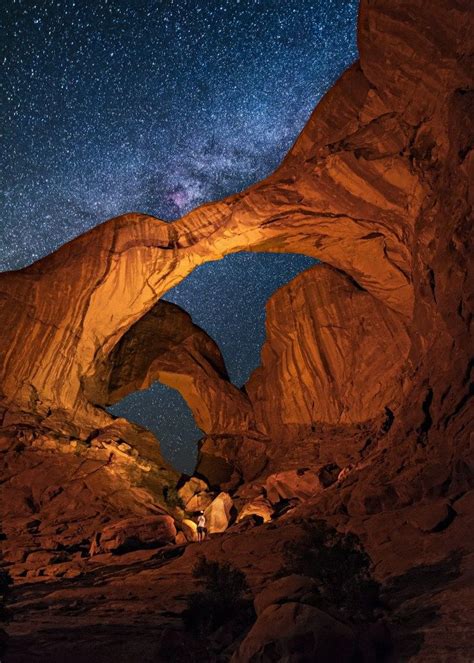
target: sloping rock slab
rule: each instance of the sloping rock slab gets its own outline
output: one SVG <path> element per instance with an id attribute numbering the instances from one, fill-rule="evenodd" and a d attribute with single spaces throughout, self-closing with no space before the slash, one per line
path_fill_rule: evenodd
<path id="1" fill-rule="evenodd" d="M 140 518 L 130 518 L 124 519 L 107 526 L 96 538 L 91 547 L 91 555 L 100 552 L 111 552 L 117 554 L 123 553 L 142 548 L 158 547 L 174 542 L 177 533 L 173 518 L 166 515 L 159 515 Z"/>
<path id="2" fill-rule="evenodd" d="M 249 661 L 289 661 L 296 663 L 314 661 L 321 663 L 348 663 L 352 661 L 356 648 L 355 634 L 350 628 L 315 607 L 298 603 L 287 603 L 283 605 L 271 605 L 264 610 L 231 659 L 231 663 L 249 663 Z"/>
<path id="3" fill-rule="evenodd" d="M 317 584 L 313 579 L 303 575 L 291 574 L 291 575 L 280 578 L 267 585 L 264 590 L 257 595 L 254 601 L 255 611 L 259 617 L 270 605 L 296 602 L 303 603 L 309 602 L 312 595 L 316 592 Z"/>

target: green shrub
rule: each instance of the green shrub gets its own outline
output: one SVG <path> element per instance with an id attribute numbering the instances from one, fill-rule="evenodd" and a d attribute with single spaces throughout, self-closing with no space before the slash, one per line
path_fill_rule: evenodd
<path id="1" fill-rule="evenodd" d="M 302 539 L 287 544 L 284 551 L 285 559 L 285 572 L 296 573 L 311 577 L 317 581 L 318 591 L 314 598 L 315 605 L 326 610 L 336 609 L 345 619 L 355 622 L 371 620 L 375 609 L 380 606 L 379 585 L 373 579 L 370 572 L 371 561 L 358 538 L 353 533 L 342 534 L 330 527 L 323 521 L 310 521 L 304 525 L 304 534 Z"/>
<path id="2" fill-rule="evenodd" d="M 243 597 L 248 590 L 245 574 L 232 566 L 229 562 L 220 563 L 216 561 L 207 560 L 204 556 L 200 556 L 193 569 L 193 575 L 203 587 L 202 591 L 191 594 L 188 598 L 187 609 L 183 615 L 186 627 L 190 630 L 201 635 L 211 633 L 224 624 L 237 616 L 242 617 L 248 612 L 251 620 L 253 616 L 252 603 Z"/>

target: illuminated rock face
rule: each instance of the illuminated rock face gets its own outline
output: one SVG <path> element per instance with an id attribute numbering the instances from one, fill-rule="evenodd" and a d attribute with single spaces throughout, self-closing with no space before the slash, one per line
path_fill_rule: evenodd
<path id="1" fill-rule="evenodd" d="M 348 70 L 323 99 L 279 169 L 267 179 L 224 201 L 205 205 L 172 224 L 134 213 L 108 221 L 22 271 L 0 275 L 0 401 L 2 464 L 0 507 L 4 559 L 17 582 L 95 573 L 93 564 L 111 564 L 106 583 L 100 566 L 95 581 L 68 583 L 60 593 L 52 582 L 41 585 L 41 602 L 30 586 L 20 595 L 13 625 L 19 633 L 32 634 L 32 659 L 52 660 L 59 641 L 44 634 L 63 631 L 64 659 L 97 660 L 97 646 L 107 649 L 102 660 L 123 656 L 124 639 L 116 636 L 120 627 L 137 650 L 147 641 L 154 662 L 159 629 L 168 653 L 170 616 L 183 610 L 183 596 L 194 590 L 191 567 L 203 549 L 210 558 L 231 562 L 246 572 L 255 596 L 282 570 L 284 544 L 295 540 L 302 522 L 321 516 L 342 530 L 359 533 L 374 563 L 378 580 L 394 580 L 385 589 L 395 610 L 394 635 L 408 647 L 399 660 L 468 660 L 472 652 L 472 567 L 473 491 L 471 339 L 473 277 L 469 251 L 474 160 L 472 148 L 473 97 L 470 91 L 471 3 L 466 0 L 362 0 L 359 25 L 360 61 Z M 251 518 L 167 563 L 138 567 L 150 550 L 122 570 L 109 552 L 89 558 L 91 541 L 106 523 L 113 535 L 118 521 L 166 518 L 165 541 L 176 535 L 167 514 L 163 486 L 175 488 L 177 477 L 162 460 L 154 437 L 106 413 L 103 407 L 155 379 L 180 389 L 205 432 L 198 468 L 212 489 L 224 490 L 213 509 L 218 531 L 227 528 L 232 510 L 257 509 L 273 522 L 247 531 Z M 306 253 L 323 261 L 274 294 L 267 305 L 267 336 L 260 365 L 242 392 L 230 384 L 217 346 L 179 309 L 158 299 L 200 264 L 240 250 Z M 331 628 L 352 659 L 353 633 L 304 603 L 298 588 L 286 586 L 281 599 L 266 606 L 233 657 L 243 661 L 267 647 L 286 655 L 296 640 L 314 643 Z M 298 501 L 297 516 L 276 514 L 283 498 Z M 177 537 L 195 540 L 195 524 L 184 520 Z M 64 612 L 73 595 L 82 609 Z M 265 485 L 276 505 L 270 509 L 264 494 Z M 94 636 L 96 624 L 113 629 Z M 342 659 L 337 646 L 330 660 Z"/>
<path id="2" fill-rule="evenodd" d="M 177 306 L 165 301 L 159 301 L 144 317 L 139 319 L 125 334 L 91 380 L 86 383 L 86 395 L 90 401 L 102 405 L 110 405 L 120 400 L 131 392 L 149 387 L 157 378 L 161 382 L 180 391 L 186 399 L 194 415 L 197 425 L 205 432 L 230 432 L 251 427 L 253 415 L 250 403 L 243 393 L 230 383 L 222 356 L 215 342 L 202 330 L 192 323 L 190 316 Z"/>
<path id="3" fill-rule="evenodd" d="M 314 422 L 352 424 L 376 418 L 387 407 L 394 408 L 400 399 L 403 372 L 410 348 L 410 340 L 405 326 L 398 315 L 370 294 L 356 287 L 348 277 L 329 267 L 319 265 L 304 272 L 274 294 L 267 304 L 267 337 L 262 353 L 261 367 L 254 372 L 247 385 L 247 391 L 254 408 L 256 420 L 262 423 L 269 437 L 276 439 L 292 437 L 309 429 Z"/>
<path id="4" fill-rule="evenodd" d="M 84 438 L 112 423 L 103 406 L 157 379 L 180 390 L 207 436 L 251 434 L 252 439 L 264 439 L 269 451 L 283 439 L 297 440 L 316 424 L 356 424 L 379 417 L 387 408 L 423 437 L 436 421 L 452 427 L 465 398 L 468 337 L 468 183 L 473 161 L 469 143 L 468 40 L 459 27 L 465 24 L 465 5 L 439 6 L 437 13 L 420 0 L 405 7 L 382 0 L 362 3 L 359 25 L 360 62 L 353 65 L 324 97 L 280 167 L 267 179 L 223 201 L 204 205 L 170 225 L 147 215 L 129 214 L 107 221 L 24 270 L 0 275 L 0 368 L 3 426 L 25 423 Z M 267 337 L 260 367 L 242 393 L 229 383 L 218 347 L 179 309 L 158 299 L 200 264 L 240 250 L 302 253 L 325 262 L 279 291 L 268 304 Z"/>

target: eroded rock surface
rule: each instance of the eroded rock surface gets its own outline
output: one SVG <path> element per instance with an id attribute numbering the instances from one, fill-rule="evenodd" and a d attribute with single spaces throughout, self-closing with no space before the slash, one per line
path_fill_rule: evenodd
<path id="1" fill-rule="evenodd" d="M 168 515 L 159 515 L 155 516 L 145 516 L 125 519 L 117 521 L 110 525 L 104 527 L 94 538 L 94 549 L 91 553 L 96 554 L 100 552 L 110 552 L 118 554 L 142 548 L 154 548 L 175 542 L 177 532 L 174 523 L 173 518 Z"/>
<path id="2" fill-rule="evenodd" d="M 400 402 L 403 391 L 403 375 L 410 347 L 410 340 L 404 323 L 396 313 L 366 291 L 356 287 L 348 277 L 325 265 L 319 265 L 302 273 L 280 289 L 269 299 L 266 309 L 266 339 L 262 352 L 261 367 L 254 372 L 245 388 L 254 408 L 256 421 L 263 424 L 264 428 L 270 438 L 293 438 L 315 423 L 350 424 L 374 419 L 386 406 L 395 409 Z"/>
<path id="3" fill-rule="evenodd" d="M 89 446 L 65 439 L 55 439 L 49 433 L 35 439 L 20 441 L 14 436 L 0 436 L 1 466 L 0 515 L 3 537 L 1 541 L 2 562 L 7 564 L 14 581 L 23 578 L 78 575 L 91 552 L 100 552 L 101 533 L 123 521 L 145 522 L 147 518 L 169 518 L 162 491 L 163 485 L 174 485 L 176 474 L 158 466 L 150 460 L 146 461 L 119 451 L 114 444 Z"/>
<path id="4" fill-rule="evenodd" d="M 356 648 L 356 638 L 354 632 L 347 626 L 314 607 L 299 603 L 289 602 L 281 605 L 270 605 L 260 614 L 255 624 L 232 658 L 232 663 L 245 663 L 255 660 L 265 660 L 270 650 L 274 660 L 283 660 L 308 661 L 312 659 L 327 663 L 338 660 L 342 663 L 348 663 L 354 659 Z"/>
<path id="5" fill-rule="evenodd" d="M 228 527 L 231 517 L 231 512 L 233 505 L 233 501 L 229 494 L 221 492 L 211 503 L 204 512 L 204 515 L 206 519 L 206 529 L 211 534 L 224 532 Z"/>
<path id="6" fill-rule="evenodd" d="M 281 572 L 284 545 L 298 536 L 302 522 L 315 515 L 361 536 L 388 597 L 396 651 L 400 660 L 465 661 L 472 653 L 472 541 L 465 535 L 474 528 L 472 420 L 472 263 L 470 256 L 473 169 L 472 10 L 469 2 L 362 0 L 359 22 L 360 58 L 326 94 L 280 167 L 272 175 L 241 193 L 201 207 L 170 225 L 145 215 L 129 214 L 107 221 L 24 270 L 0 275 L 0 413 L 4 432 L 2 502 L 5 561 L 15 577 L 12 663 L 40 657 L 50 661 L 76 660 L 157 659 L 167 628 L 179 643 L 184 597 L 194 590 L 191 570 L 199 552 L 243 569 L 254 597 Z M 310 472 L 316 484 L 270 522 L 254 527 L 248 518 L 230 528 L 232 497 L 220 498 L 217 535 L 203 543 L 124 553 L 119 564 L 111 553 L 88 555 L 92 538 L 105 524 L 131 517 L 164 516 L 163 485 L 176 486 L 178 477 L 161 458 L 155 438 L 107 414 L 102 406 L 132 390 L 146 386 L 155 378 L 180 389 L 205 431 L 197 470 L 213 490 L 238 491 L 238 507 L 266 494 L 266 478 L 284 472 Z M 160 297 L 201 263 L 241 250 L 302 253 L 324 262 L 276 293 L 268 304 L 267 335 L 261 366 L 242 391 L 230 385 L 217 346 L 179 308 L 159 302 Z M 301 636 L 319 657 L 322 628 L 341 635 L 351 656 L 354 635 L 347 626 L 314 617 L 314 607 L 288 602 L 267 607 L 272 614 L 233 648 L 245 657 L 270 646 L 285 656 Z"/>

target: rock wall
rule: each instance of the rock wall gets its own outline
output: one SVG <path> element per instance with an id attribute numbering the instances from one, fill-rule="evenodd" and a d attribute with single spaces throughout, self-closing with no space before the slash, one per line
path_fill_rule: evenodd
<path id="1" fill-rule="evenodd" d="M 316 516 L 360 536 L 373 561 L 376 577 L 384 582 L 398 660 L 465 661 L 472 650 L 472 536 L 474 471 L 472 437 L 472 263 L 471 259 L 473 155 L 472 9 L 468 0 L 362 0 L 359 21 L 360 58 L 324 97 L 281 166 L 267 179 L 226 200 L 204 206 L 171 224 L 136 213 L 105 222 L 24 270 L 0 275 L 0 430 L 2 549 L 17 582 L 11 661 L 31 658 L 110 661 L 111 654 L 159 661 L 173 636 L 190 659 L 179 618 L 185 596 L 194 590 L 192 568 L 200 552 L 243 569 L 255 595 L 283 569 L 284 547 L 299 535 L 302 525 Z M 276 292 L 267 305 L 267 336 L 260 365 L 242 391 L 230 385 L 218 347 L 179 308 L 158 300 L 199 264 L 241 250 L 305 253 L 323 261 Z M 188 547 L 163 509 L 181 518 L 173 492 L 178 478 L 161 457 L 156 440 L 144 431 L 108 415 L 102 407 L 155 379 L 180 389 L 206 434 L 201 446 L 198 470 L 213 488 L 231 490 L 234 507 L 273 522 L 254 528 L 247 518 L 210 542 Z M 115 556 L 125 542 L 168 543 L 180 535 L 182 544 Z M 273 649 L 282 633 L 276 632 L 267 641 Z M 226 653 L 232 639 L 225 630 Z"/>
<path id="2" fill-rule="evenodd" d="M 267 307 L 267 338 L 260 366 L 245 387 L 253 403 L 257 425 L 279 443 L 268 444 L 266 454 L 286 465 L 295 457 L 302 466 L 324 455 L 327 461 L 342 457 L 340 440 L 345 439 L 346 457 L 351 463 L 365 462 L 364 457 L 378 445 L 385 461 L 351 491 L 365 495 L 370 485 L 379 487 L 373 493 L 390 494 L 387 484 L 404 467 L 412 466 L 412 475 L 398 478 L 398 485 L 420 481 L 428 462 L 438 478 L 431 477 L 424 489 L 409 491 L 411 498 L 419 499 L 449 486 L 470 485 L 472 469 L 469 433 L 472 429 L 472 347 L 471 334 L 473 284 L 471 250 L 473 158 L 472 22 L 467 3 L 362 2 L 359 20 L 360 61 L 347 71 L 319 104 L 277 174 L 298 202 L 308 203 L 316 216 L 324 200 L 328 213 L 325 221 L 308 214 L 297 241 L 306 235 L 325 251 L 322 259 L 345 274 L 346 287 L 337 295 L 337 324 L 324 333 L 325 315 L 308 292 L 318 289 L 321 302 L 330 302 L 330 295 L 322 292 L 333 283 L 302 285 L 303 275 L 274 295 Z M 358 344 L 362 336 L 346 305 L 349 300 L 370 306 L 372 328 L 364 339 L 367 349 L 360 354 Z M 282 229 L 287 220 L 285 195 L 281 192 L 282 218 L 267 222 Z M 346 429 L 325 427 L 326 422 L 347 422 Z M 318 353 L 330 350 L 331 359 L 324 365 Z M 335 372 L 335 357 L 344 355 L 342 348 L 349 349 Z M 371 347 L 383 350 L 377 361 L 370 354 Z M 310 334 L 311 320 L 318 320 L 318 333 Z M 345 339 L 348 328 L 354 334 L 352 347 Z M 311 310 L 292 309 L 307 300 Z M 355 459 L 350 453 L 351 439 L 359 454 Z M 293 219 L 295 231 L 303 219 L 297 214 Z M 265 182 L 252 195 L 264 196 Z M 361 367 L 364 354 L 367 360 L 367 372 Z M 406 288 L 399 286 L 402 275 L 406 277 Z M 377 498 L 379 510 L 388 502 Z M 297 333 L 306 320 L 307 332 Z M 389 409 L 385 423 L 379 416 Z M 376 276 L 379 266 L 385 276 Z"/>
<path id="3" fill-rule="evenodd" d="M 466 440 L 470 344 L 469 224 L 471 211 L 468 187 L 473 165 L 469 3 L 438 1 L 434 9 L 421 0 L 409 3 L 378 0 L 361 4 L 359 27 L 360 61 L 354 64 L 324 97 L 281 166 L 269 178 L 223 201 L 205 205 L 170 225 L 141 214 L 130 214 L 107 221 L 24 270 L 0 275 L 0 376 L 3 427 L 29 423 L 85 439 L 113 421 L 100 406 L 127 391 L 147 384 L 154 375 L 180 389 L 208 434 L 249 433 L 265 438 L 268 453 L 283 440 L 272 438 L 296 425 L 289 444 L 297 446 L 301 430 L 316 423 L 354 424 L 392 410 L 399 437 L 426 446 L 430 438 L 450 449 Z M 297 296 L 310 310 L 283 319 L 277 305 L 286 306 L 295 286 L 291 284 L 269 304 L 268 335 L 262 366 L 247 386 L 247 396 L 229 385 L 215 347 L 199 333 L 182 335 L 179 341 L 166 331 L 167 316 L 181 326 L 184 313 L 156 306 L 160 296 L 200 264 L 241 250 L 299 252 L 319 259 L 338 271 L 341 287 L 335 285 L 336 273 L 325 268 L 314 273 L 325 274 Z M 163 338 L 142 365 L 136 366 L 132 351 L 157 323 Z M 207 360 L 205 369 L 190 361 L 190 346 Z M 289 351 L 288 334 L 305 337 Z M 364 316 L 366 329 L 359 329 L 353 316 Z M 354 332 L 361 350 L 347 339 Z M 328 304 L 337 291 L 334 311 Z M 302 318 L 310 322 L 307 337 Z"/>
<path id="4" fill-rule="evenodd" d="M 410 341 L 405 325 L 394 312 L 361 288 L 345 275 L 327 266 L 319 265 L 304 272 L 276 292 L 267 303 L 266 341 L 262 351 L 261 366 L 254 373 L 245 387 L 254 408 L 256 420 L 263 423 L 267 434 L 274 439 L 291 439 L 310 429 L 313 424 L 349 424 L 365 422 L 378 417 L 385 408 L 396 409 L 403 397 L 403 373 L 410 347 Z"/>

